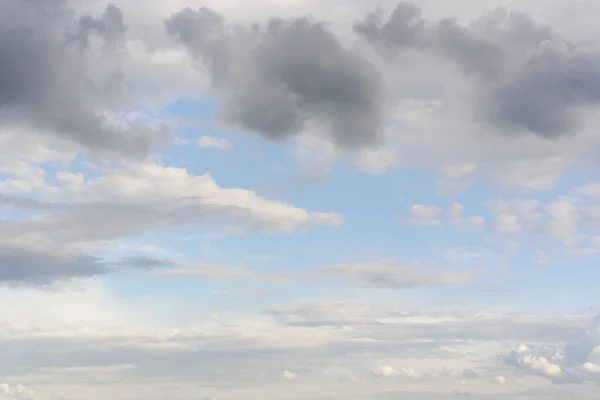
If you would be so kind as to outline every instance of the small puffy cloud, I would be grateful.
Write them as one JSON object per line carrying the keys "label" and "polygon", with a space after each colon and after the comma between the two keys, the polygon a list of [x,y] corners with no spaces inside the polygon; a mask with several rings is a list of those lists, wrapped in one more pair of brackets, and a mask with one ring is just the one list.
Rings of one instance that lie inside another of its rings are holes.
{"label": "small puffy cloud", "polygon": [[495,384],[498,385],[506,385],[507,381],[505,377],[498,375],[499,376],[494,376],[490,381]]}
{"label": "small puffy cloud", "polygon": [[407,215],[403,219],[411,223],[423,226],[439,226],[440,222],[439,217],[441,212],[441,208],[437,206],[430,205],[415,204],[411,208]]}
{"label": "small puffy cloud", "polygon": [[483,227],[486,221],[484,217],[478,216],[464,217],[463,215],[464,207],[458,202],[454,202],[451,207],[450,212],[450,216],[452,225],[457,228],[462,229],[478,229]]}
{"label": "small puffy cloud", "polygon": [[600,365],[592,362],[585,362],[581,367],[582,370],[586,372],[597,374],[600,374]]}
{"label": "small puffy cloud", "polygon": [[390,366],[377,366],[373,372],[375,376],[382,377],[387,377],[394,376],[399,374],[398,370]]}
{"label": "small puffy cloud", "polygon": [[501,199],[487,202],[487,206],[496,213],[493,225],[497,231],[505,233],[516,233],[522,231],[524,228],[540,221],[542,217],[538,210],[539,205],[539,201],[532,199]]}
{"label": "small puffy cloud", "polygon": [[288,380],[292,380],[296,379],[297,375],[297,374],[293,372],[288,370],[284,370],[283,375],[284,378]]}
{"label": "small puffy cloud", "polygon": [[196,142],[197,147],[202,148],[212,148],[225,151],[233,149],[233,145],[227,140],[223,138],[216,137],[210,136],[201,136]]}
{"label": "small puffy cloud", "polygon": [[511,353],[507,359],[507,362],[533,374],[552,379],[555,379],[559,377],[563,374],[563,369],[554,361],[560,361],[563,356],[556,349],[534,348],[523,344],[519,344],[516,350]]}

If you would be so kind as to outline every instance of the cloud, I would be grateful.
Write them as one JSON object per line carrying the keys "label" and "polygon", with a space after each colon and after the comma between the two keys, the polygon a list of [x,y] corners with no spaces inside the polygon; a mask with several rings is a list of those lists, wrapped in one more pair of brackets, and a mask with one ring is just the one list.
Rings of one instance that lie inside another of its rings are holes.
{"label": "cloud", "polygon": [[[0,194],[0,204],[13,211],[24,212],[25,217],[17,221],[5,220],[0,222],[3,244],[0,248],[0,275],[3,280],[47,283],[61,278],[91,276],[116,271],[117,264],[105,262],[87,252],[90,247],[106,248],[112,241],[154,231],[200,224],[219,228],[229,232],[283,234],[299,229],[307,229],[325,226],[337,226],[343,223],[343,218],[336,213],[310,212],[287,204],[263,199],[250,190],[219,187],[210,174],[199,176],[190,175],[186,169],[163,166],[155,163],[133,164],[123,169],[119,168],[105,170],[103,175],[88,179],[81,174],[58,173],[58,185],[51,185],[43,180],[40,185],[52,195],[53,202]],[[145,269],[172,265],[171,261],[157,260],[136,256],[122,261],[131,268]]]}
{"label": "cloud", "polygon": [[[3,27],[0,36],[0,118],[4,126],[29,127],[73,141],[93,151],[141,156],[148,152],[153,140],[167,133],[166,126],[153,126],[139,119],[130,119],[119,117],[127,107],[128,101],[123,87],[124,81],[119,68],[111,66],[110,60],[115,60],[117,50],[126,31],[121,11],[115,5],[108,5],[100,19],[85,14],[72,25],[70,16],[73,12],[60,1],[29,1],[5,0],[0,3],[0,20]],[[104,47],[98,50],[92,49],[89,41],[93,38],[100,40]]]}
{"label": "cloud", "polygon": [[[520,344],[515,351],[512,352],[507,359],[507,362],[511,363],[528,372],[548,378],[553,379],[560,377],[564,372],[562,368],[557,364],[553,362],[556,359],[560,359],[561,355],[554,350],[555,352],[547,356],[541,355],[546,353],[544,348],[536,349],[530,347],[524,344]],[[547,350],[552,351],[552,349]]]}
{"label": "cloud", "polygon": [[506,385],[507,381],[506,378],[500,375],[496,376],[494,376],[491,380],[491,382],[497,385]]}
{"label": "cloud", "polygon": [[398,163],[398,156],[393,151],[382,149],[378,150],[371,150],[363,151],[355,162],[356,167],[360,170],[372,174],[377,174],[385,172],[395,167]]}
{"label": "cloud", "polygon": [[254,271],[235,267],[222,266],[203,263],[194,263],[194,267],[187,269],[173,269],[167,270],[161,273],[163,275],[175,277],[195,277],[213,279],[223,279],[246,280],[258,280],[259,274]]}
{"label": "cloud", "polygon": [[497,214],[494,222],[494,226],[499,232],[508,233],[516,233],[521,231],[524,227],[540,221],[542,217],[538,210],[539,205],[539,201],[532,199],[510,199],[508,200],[502,199],[487,202],[487,206]]}
{"label": "cloud", "polygon": [[19,384],[15,385],[10,385],[6,383],[0,383],[0,395],[1,395],[8,400],[41,400],[41,398],[37,396],[35,392],[27,387]]}
{"label": "cloud", "polygon": [[576,133],[580,129],[581,115],[586,109],[597,105],[600,100],[600,55],[560,35],[547,26],[535,22],[530,15],[515,10],[497,9],[484,14],[465,27],[460,25],[457,19],[447,18],[433,22],[426,22],[418,6],[401,1],[387,19],[380,13],[371,13],[355,24],[354,29],[356,33],[385,51],[394,53],[403,50],[416,50],[430,54],[457,67],[475,85],[472,100],[476,118],[500,132],[529,132],[544,138],[555,138]]}
{"label": "cloud", "polygon": [[404,219],[412,223],[423,226],[440,226],[439,216],[441,212],[441,208],[437,206],[430,205],[415,204],[411,208],[407,215]]}
{"label": "cloud", "polygon": [[10,243],[0,244],[0,284],[35,284],[44,285],[51,284],[57,281],[88,277],[113,273],[129,269],[147,270],[173,266],[173,262],[168,260],[160,260],[142,256],[125,258],[115,261],[109,261],[96,257],[83,254],[58,246],[52,250],[52,243],[32,243],[28,245],[17,245]]}
{"label": "cloud", "polygon": [[384,377],[388,377],[400,374],[398,370],[390,366],[378,366],[375,370],[374,372],[375,376]]}
{"label": "cloud", "polygon": [[378,71],[355,50],[345,48],[325,24],[308,18],[286,19],[273,18],[263,25],[232,29],[226,22],[224,17],[213,10],[204,7],[197,10],[186,8],[165,21],[165,29],[172,38],[184,45],[210,74],[214,90],[224,103],[220,114],[225,121],[244,130],[256,133],[270,141],[283,142],[309,131],[316,131],[343,150],[373,147],[381,140],[384,109],[384,88]]}
{"label": "cloud", "polygon": [[[565,316],[547,317],[482,309],[444,307],[410,306],[393,301],[379,303],[347,302],[279,305],[280,314],[255,312],[207,317],[195,315],[183,324],[162,323],[165,313],[178,316],[181,311],[180,302],[167,308],[155,298],[134,305],[88,287],[85,291],[67,290],[42,292],[30,289],[0,289],[0,300],[14,301],[14,308],[0,310],[0,351],[5,362],[0,365],[0,374],[70,399],[77,391],[70,388],[90,388],[109,385],[111,392],[121,393],[134,385],[137,393],[146,394],[138,385],[152,381],[150,391],[174,390],[168,381],[163,385],[159,377],[168,376],[177,380],[183,394],[198,395],[198,386],[206,393],[235,398],[249,390],[257,394],[278,390],[297,391],[304,396],[306,383],[318,379],[326,390],[332,385],[357,383],[371,388],[369,395],[380,395],[382,382],[375,382],[373,366],[390,366],[399,372],[384,383],[389,389],[407,385],[416,392],[428,391],[432,382],[446,390],[468,380],[484,390],[494,390],[488,380],[507,368],[496,363],[497,356],[510,350],[509,343],[516,341],[542,340],[556,343],[566,342],[584,329],[590,319],[585,316]],[[302,370],[301,379],[284,380],[281,359],[294,366],[292,374]],[[526,375],[519,378],[521,383],[530,384]]]}
{"label": "cloud", "polygon": [[586,362],[580,367],[586,372],[593,373],[595,374],[600,373],[600,365],[590,362]]}
{"label": "cloud", "polygon": [[234,147],[230,142],[223,138],[214,137],[210,136],[202,136],[196,141],[196,145],[200,148],[214,148],[220,150],[227,151],[225,150],[230,150]]}
{"label": "cloud", "polygon": [[451,207],[450,212],[451,222],[454,227],[462,229],[478,229],[483,227],[485,223],[485,218],[480,216],[464,217],[463,215],[464,207],[458,202],[454,202]]}
{"label": "cloud", "polygon": [[292,380],[296,379],[297,375],[296,373],[286,370],[284,370],[283,375],[284,378],[288,380]]}
{"label": "cloud", "polygon": [[352,282],[356,282],[367,286],[389,288],[412,288],[426,286],[466,286],[472,282],[474,278],[473,272],[430,268],[423,266],[406,266],[396,265],[393,260],[378,260],[380,261],[349,263],[323,267],[312,271],[310,275],[334,278],[338,278]]}

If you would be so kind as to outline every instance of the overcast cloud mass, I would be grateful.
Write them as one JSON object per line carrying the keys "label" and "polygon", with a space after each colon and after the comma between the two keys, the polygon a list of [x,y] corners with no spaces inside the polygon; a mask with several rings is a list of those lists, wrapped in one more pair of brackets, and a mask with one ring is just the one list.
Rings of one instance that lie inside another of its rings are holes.
{"label": "overcast cloud mass", "polygon": [[596,18],[600,5],[591,0],[380,1],[186,0],[170,1],[0,0],[0,400],[326,399],[501,400],[597,399],[600,394],[600,326],[597,261],[600,254],[600,162],[600,44]]}

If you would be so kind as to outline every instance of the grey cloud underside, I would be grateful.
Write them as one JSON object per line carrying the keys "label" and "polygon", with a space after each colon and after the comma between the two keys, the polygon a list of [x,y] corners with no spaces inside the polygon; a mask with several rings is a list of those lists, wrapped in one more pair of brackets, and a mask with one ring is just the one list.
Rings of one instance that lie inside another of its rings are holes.
{"label": "grey cloud underside", "polygon": [[432,53],[456,66],[477,84],[473,108],[477,118],[488,125],[505,132],[527,131],[548,139],[576,133],[580,127],[582,111],[597,107],[600,101],[600,53],[585,48],[555,33],[550,27],[538,24],[529,15],[512,10],[498,9],[483,15],[467,26],[461,26],[453,18],[431,23],[424,20],[419,9],[410,3],[400,3],[387,20],[381,13],[371,13],[355,24],[354,29],[357,34],[387,53],[396,53],[398,63],[402,60],[401,50],[418,50]]}
{"label": "grey cloud underside", "polygon": [[90,50],[88,45],[91,35],[99,37],[104,45],[103,57],[108,58],[112,56],[111,49],[115,48],[126,30],[120,10],[111,4],[100,18],[85,16],[76,21],[63,2],[35,0],[22,1],[14,0],[0,0],[0,124],[25,124],[76,142],[91,150],[127,154],[143,155],[149,150],[152,136],[159,135],[163,128],[155,129],[141,123],[133,123],[125,128],[115,128],[102,114],[103,110],[117,110],[123,103],[123,78],[120,70],[110,71],[103,80],[93,79],[86,69],[85,60]]}
{"label": "grey cloud underside", "polygon": [[342,149],[354,149],[376,145],[380,140],[384,110],[384,86],[376,68],[355,51],[344,48],[340,42],[327,28],[325,24],[304,18],[290,20],[272,19],[264,26],[230,29],[222,16],[207,8],[197,10],[185,9],[174,15],[164,23],[167,33],[185,46],[211,74],[213,86],[225,102],[220,116],[226,121],[240,128],[256,133],[269,140],[283,142],[307,130],[315,130]]}
{"label": "grey cloud underside", "polygon": [[112,273],[125,270],[141,269],[146,270],[166,267],[170,267],[174,264],[168,260],[160,260],[143,257],[137,257],[125,258],[115,262],[103,260],[99,258],[85,255],[79,255],[67,257],[61,255],[34,251],[29,249],[6,246],[0,246],[0,284],[18,285],[23,284],[44,285],[75,278],[83,278]]}

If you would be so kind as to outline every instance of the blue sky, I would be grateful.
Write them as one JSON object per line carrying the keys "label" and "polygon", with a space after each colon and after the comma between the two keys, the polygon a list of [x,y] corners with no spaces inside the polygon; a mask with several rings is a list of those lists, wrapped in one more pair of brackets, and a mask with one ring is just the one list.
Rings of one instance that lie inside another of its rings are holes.
{"label": "blue sky", "polygon": [[596,22],[586,17],[600,12],[596,1],[472,0],[395,2],[259,0],[250,4],[242,1],[108,2],[83,0],[49,3],[0,0],[0,61],[0,99],[0,370],[0,400],[99,399],[153,400],[318,399],[450,399],[468,395],[475,400],[597,399],[600,379],[600,328],[597,260],[600,253],[600,179],[598,175],[600,51]]}

